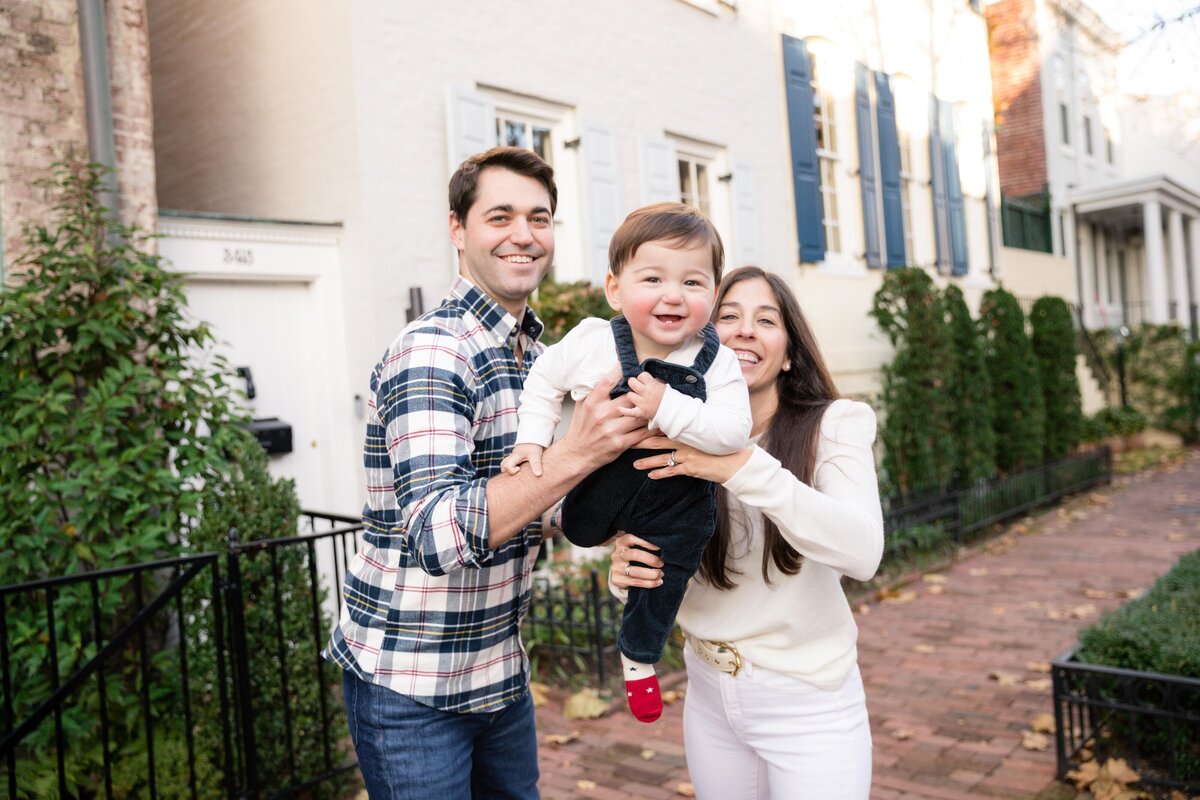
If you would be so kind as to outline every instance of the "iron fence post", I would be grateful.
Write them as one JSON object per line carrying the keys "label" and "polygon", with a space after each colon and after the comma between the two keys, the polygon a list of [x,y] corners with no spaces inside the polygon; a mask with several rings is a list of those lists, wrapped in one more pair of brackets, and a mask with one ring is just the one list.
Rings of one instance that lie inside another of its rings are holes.
{"label": "iron fence post", "polygon": [[590,595],[589,600],[592,619],[592,638],[595,645],[598,684],[599,688],[605,686],[605,650],[603,640],[598,575],[593,567],[590,571]]}
{"label": "iron fence post", "polygon": [[241,788],[240,797],[253,798],[257,796],[258,788],[256,755],[250,672],[248,657],[240,569],[237,545],[237,527],[231,527],[227,552],[228,580],[225,585],[226,605],[230,618],[230,645],[235,703],[239,710],[242,734],[241,748],[243,761],[245,783]]}

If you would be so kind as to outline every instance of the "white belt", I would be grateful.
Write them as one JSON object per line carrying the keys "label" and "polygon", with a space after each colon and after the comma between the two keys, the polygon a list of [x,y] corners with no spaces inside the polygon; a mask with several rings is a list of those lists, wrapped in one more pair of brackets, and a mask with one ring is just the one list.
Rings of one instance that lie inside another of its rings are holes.
{"label": "white belt", "polygon": [[736,676],[744,663],[741,655],[735,647],[727,643],[703,640],[696,638],[691,638],[693,649],[697,656],[718,670]]}

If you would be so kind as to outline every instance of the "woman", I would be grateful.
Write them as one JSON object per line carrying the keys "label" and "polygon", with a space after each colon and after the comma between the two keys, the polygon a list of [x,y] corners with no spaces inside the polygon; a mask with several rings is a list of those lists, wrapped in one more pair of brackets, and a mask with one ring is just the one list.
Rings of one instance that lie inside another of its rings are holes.
{"label": "woman", "polygon": [[[876,417],[867,405],[839,398],[810,329],[794,297],[780,277],[749,266],[727,275],[718,295],[714,321],[722,342],[738,354],[750,393],[754,436],[751,447],[731,455],[713,456],[662,438],[643,443],[648,448],[675,448],[673,453],[648,457],[635,463],[656,479],[685,474],[720,483],[717,531],[707,548],[699,575],[691,582],[677,619],[689,640],[685,652],[689,681],[684,716],[685,742],[689,770],[699,798],[868,798],[871,778],[871,738],[856,650],[857,627],[839,581],[842,575],[865,581],[874,575],[882,555],[883,528],[872,449]],[[609,581],[619,593],[630,587],[656,587],[662,562],[640,538],[625,534],[616,539]]]}

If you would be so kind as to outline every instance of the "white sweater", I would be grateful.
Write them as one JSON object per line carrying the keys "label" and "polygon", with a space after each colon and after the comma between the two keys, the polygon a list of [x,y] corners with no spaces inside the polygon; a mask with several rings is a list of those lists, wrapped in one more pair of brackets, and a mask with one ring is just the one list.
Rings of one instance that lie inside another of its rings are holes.
{"label": "white sweater", "polygon": [[[736,586],[719,592],[696,577],[692,578],[677,619],[690,637],[730,643],[753,665],[796,677],[821,689],[832,690],[841,686],[857,658],[857,627],[839,580],[843,574],[864,582],[875,574],[883,553],[883,525],[872,447],[876,431],[875,415],[868,405],[840,399],[827,408],[820,427],[813,488],[799,481],[766,451],[756,446],[750,459],[724,486],[730,494],[731,545],[728,566],[741,572],[732,576]],[[771,584],[764,582],[762,574],[763,528],[761,511],[773,520],[789,543],[805,558],[799,573],[788,577],[770,566]]]}

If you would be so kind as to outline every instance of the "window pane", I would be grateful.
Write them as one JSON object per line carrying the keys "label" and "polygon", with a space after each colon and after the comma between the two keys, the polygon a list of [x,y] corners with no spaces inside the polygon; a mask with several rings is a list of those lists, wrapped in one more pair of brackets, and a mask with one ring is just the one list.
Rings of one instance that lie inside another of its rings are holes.
{"label": "window pane", "polygon": [[693,202],[692,196],[693,190],[690,162],[680,158],[678,162],[681,202],[692,206]]}
{"label": "window pane", "polygon": [[533,151],[539,155],[544,160],[550,163],[550,130],[544,127],[532,126]]}
{"label": "window pane", "polygon": [[505,120],[503,134],[501,138],[504,144],[509,146],[525,148],[529,148],[526,132],[526,126],[522,123]]}
{"label": "window pane", "polygon": [[696,206],[704,215],[709,215],[709,203],[707,169],[705,165],[701,163],[696,163],[696,189],[697,201]]}
{"label": "window pane", "polygon": [[1059,103],[1060,116],[1061,138],[1063,144],[1070,144],[1069,112],[1066,103]]}

